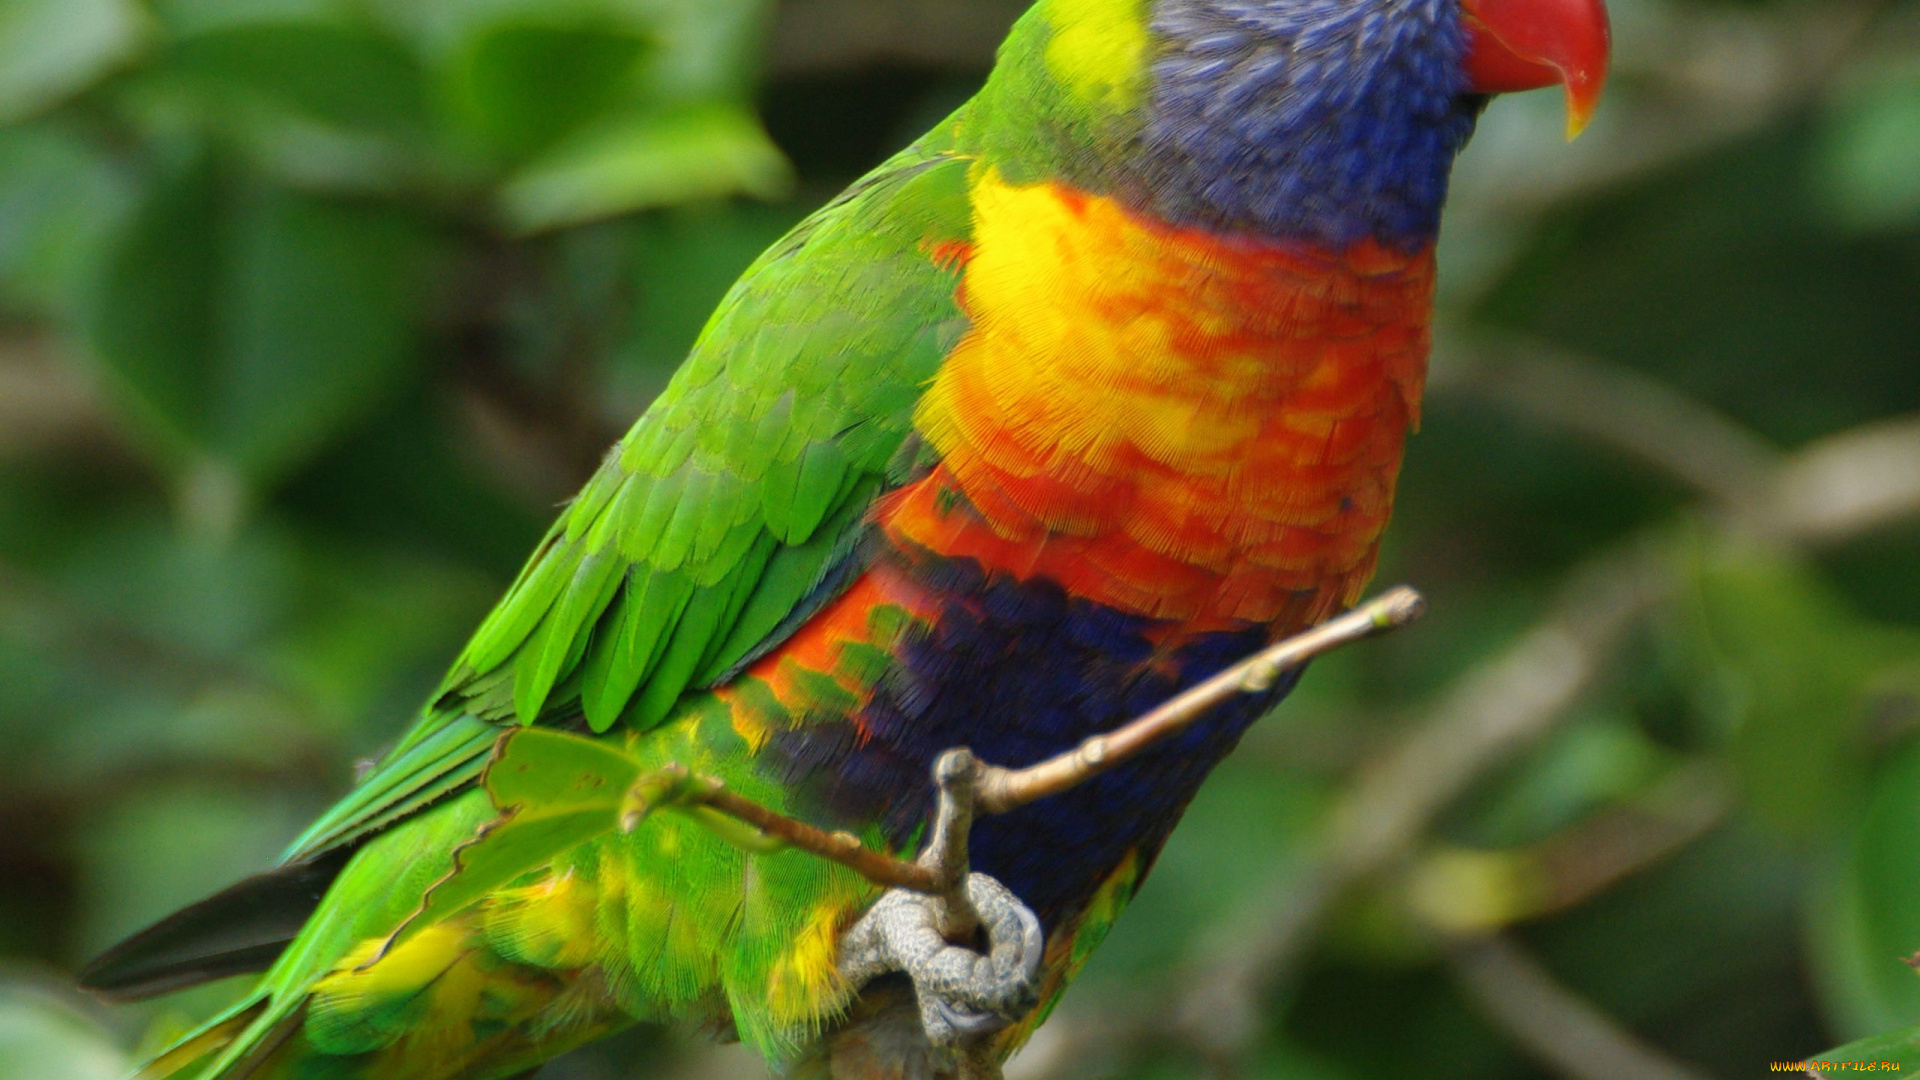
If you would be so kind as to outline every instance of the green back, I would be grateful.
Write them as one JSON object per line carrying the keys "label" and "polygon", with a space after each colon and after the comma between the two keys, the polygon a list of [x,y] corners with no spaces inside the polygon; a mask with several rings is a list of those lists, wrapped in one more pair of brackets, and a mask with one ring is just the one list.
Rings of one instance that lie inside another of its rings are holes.
{"label": "green back", "polygon": [[687,692],[709,686],[776,644],[858,574],[868,507],[877,496],[909,479],[918,466],[910,419],[923,388],[966,325],[955,298],[957,270],[939,251],[970,236],[965,159],[951,149],[957,115],[811,216],[756,261],[721,302],[682,368],[555,523],[513,585],[463,650],[421,721],[359,786],[296,841],[287,858],[306,858],[364,837],[467,784],[479,773],[502,725],[538,723],[606,731],[620,723],[643,731],[661,722]]}

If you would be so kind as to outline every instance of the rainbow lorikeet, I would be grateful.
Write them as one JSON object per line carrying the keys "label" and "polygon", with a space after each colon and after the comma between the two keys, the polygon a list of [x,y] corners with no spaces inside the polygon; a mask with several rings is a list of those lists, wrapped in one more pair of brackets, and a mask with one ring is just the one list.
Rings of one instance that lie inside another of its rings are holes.
{"label": "rainbow lorikeet", "polygon": [[[1041,0],[1013,29],[984,88],[950,118],[806,220],[752,265],[723,301],[675,378],[562,515],[405,738],[270,871],[172,917],[108,954],[84,978],[105,992],[135,997],[241,971],[266,971],[242,1002],[149,1064],[142,1075],[261,1080],[475,1080],[520,1075],[566,1049],[638,1021],[691,1020],[732,1030],[771,1059],[858,1077],[882,1056],[847,1034],[903,988],[900,975],[859,986],[875,955],[841,955],[882,891],[841,867],[802,853],[748,854],[677,814],[597,838],[381,949],[495,807],[476,780],[505,732],[534,723],[616,741],[642,761],[685,764],[780,812],[911,854],[930,812],[929,762],[963,744],[991,762],[1025,765],[1118,724],[1255,649],[1351,605],[1371,573],[1424,378],[1438,220],[1451,169],[1490,93],[1564,84],[1576,129],[1594,108],[1609,50],[1603,0]],[[1017,1048],[1115,921],[1202,779],[1275,695],[1224,708],[1181,737],[1076,789],[977,825],[971,850],[985,905],[1045,934],[1035,968],[935,983],[900,949],[878,953],[960,1030],[1011,1012],[996,1048]]]}

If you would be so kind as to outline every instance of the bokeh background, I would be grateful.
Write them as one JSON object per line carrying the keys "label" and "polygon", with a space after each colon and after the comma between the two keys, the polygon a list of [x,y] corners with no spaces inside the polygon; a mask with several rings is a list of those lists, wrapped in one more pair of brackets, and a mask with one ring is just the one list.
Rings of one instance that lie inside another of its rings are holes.
{"label": "bokeh background", "polygon": [[[1920,1023],[1920,978],[1900,960],[1920,949],[1920,4],[1909,0],[1615,0],[1618,76],[1594,129],[1569,147],[1551,94],[1497,101],[1461,165],[1444,243],[1445,286],[1433,385],[1381,579],[1417,582],[1435,605],[1419,628],[1327,659],[1208,784],[1138,902],[1012,1076],[1731,1080],[1866,1034]],[[124,933],[263,865],[399,730],[567,494],[662,384],[726,285],[764,244],[971,92],[1019,3],[1011,0],[0,0],[0,1078],[102,1080],[232,992],[218,986],[145,1006],[107,1010],[66,989],[75,965]],[[761,1075],[743,1051],[644,1030],[563,1059],[543,1077],[681,1080]]]}

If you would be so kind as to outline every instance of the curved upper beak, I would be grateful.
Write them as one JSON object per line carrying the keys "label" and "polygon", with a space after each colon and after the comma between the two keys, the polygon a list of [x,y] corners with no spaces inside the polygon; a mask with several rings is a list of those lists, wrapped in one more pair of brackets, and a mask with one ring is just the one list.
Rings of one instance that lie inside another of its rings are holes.
{"label": "curved upper beak", "polygon": [[1465,64],[1470,90],[1489,94],[1564,85],[1568,99],[1568,138],[1574,138],[1587,126],[1598,103],[1607,75],[1611,49],[1610,26],[1603,0],[1461,0],[1469,42]]}

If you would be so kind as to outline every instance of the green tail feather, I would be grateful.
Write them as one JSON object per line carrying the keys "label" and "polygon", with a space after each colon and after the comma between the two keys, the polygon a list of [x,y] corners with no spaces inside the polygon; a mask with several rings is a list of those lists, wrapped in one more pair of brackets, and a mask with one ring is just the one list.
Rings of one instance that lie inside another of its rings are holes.
{"label": "green tail feather", "polygon": [[265,1010],[267,1002],[256,1000],[240,1004],[204,1025],[140,1067],[130,1080],[211,1080],[206,1067],[216,1055],[222,1054],[234,1045]]}

